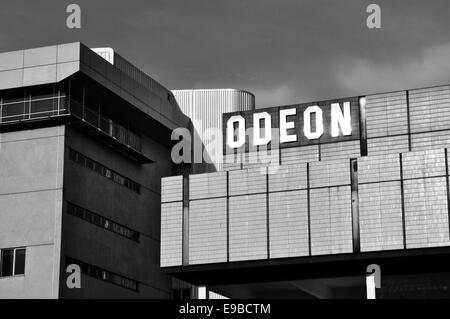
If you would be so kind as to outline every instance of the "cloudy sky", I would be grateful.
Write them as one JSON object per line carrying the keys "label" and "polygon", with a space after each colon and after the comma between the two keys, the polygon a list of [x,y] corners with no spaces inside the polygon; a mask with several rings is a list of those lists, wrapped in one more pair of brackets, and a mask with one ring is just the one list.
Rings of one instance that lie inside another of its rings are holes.
{"label": "cloudy sky", "polygon": [[[450,0],[442,0],[234,0],[75,0],[69,1],[31,0],[0,0],[0,52],[75,41],[80,41],[91,47],[109,46],[170,89],[203,88],[239,88],[255,93],[258,107],[281,105],[341,97],[450,83]],[[71,3],[80,4],[82,12],[82,28],[78,30],[66,28],[66,6]],[[382,29],[368,30],[366,8],[371,2],[381,5]]]}

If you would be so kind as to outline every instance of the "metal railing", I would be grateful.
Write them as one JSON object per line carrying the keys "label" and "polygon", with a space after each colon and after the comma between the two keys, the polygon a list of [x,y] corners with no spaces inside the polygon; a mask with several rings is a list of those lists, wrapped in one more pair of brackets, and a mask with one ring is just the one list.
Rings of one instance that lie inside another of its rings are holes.
{"label": "metal railing", "polygon": [[73,99],[67,99],[65,94],[59,92],[58,94],[42,97],[31,97],[13,101],[0,99],[0,125],[17,122],[22,122],[31,120],[44,119],[57,116],[70,114],[84,121],[113,138],[137,151],[141,152],[141,138],[139,134],[119,124],[101,113],[92,109]]}
{"label": "metal railing", "polygon": [[90,109],[89,107],[83,106],[83,104],[71,98],[70,103],[69,113],[83,120],[99,130],[124,144],[134,149],[134,150],[141,151],[141,138],[138,134],[127,128],[119,124],[108,117],[102,114],[98,111]]}
{"label": "metal railing", "polygon": [[58,93],[58,95],[36,98],[31,97],[16,101],[6,101],[0,100],[0,124],[13,123],[13,122],[31,120],[40,119],[67,114],[67,111],[65,107],[66,95]]}

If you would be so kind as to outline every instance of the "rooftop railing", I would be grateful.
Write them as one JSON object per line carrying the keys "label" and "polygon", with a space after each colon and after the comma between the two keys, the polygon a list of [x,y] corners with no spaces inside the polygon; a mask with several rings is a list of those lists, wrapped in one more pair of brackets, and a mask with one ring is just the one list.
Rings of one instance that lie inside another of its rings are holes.
{"label": "rooftop railing", "polygon": [[107,116],[100,113],[100,110],[96,111],[81,103],[73,99],[68,99],[64,93],[59,93],[54,95],[42,96],[11,100],[4,100],[0,99],[0,125],[34,120],[45,119],[69,114],[85,122],[114,139],[139,152],[141,151],[141,136],[134,130],[130,129],[116,122]]}

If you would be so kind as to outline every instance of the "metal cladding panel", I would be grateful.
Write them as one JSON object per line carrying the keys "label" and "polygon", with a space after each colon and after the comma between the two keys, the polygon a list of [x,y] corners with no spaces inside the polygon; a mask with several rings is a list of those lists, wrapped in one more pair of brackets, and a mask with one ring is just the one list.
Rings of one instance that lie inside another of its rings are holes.
{"label": "metal cladding panel", "polygon": [[372,138],[367,140],[368,156],[377,155],[396,154],[409,151],[409,140],[408,135],[401,135],[399,136],[386,137],[378,138]]}
{"label": "metal cladding panel", "polygon": [[[251,93],[244,91],[232,89],[201,89],[197,90],[173,90],[172,92],[183,113],[191,119],[194,127],[205,147],[205,149],[215,165],[217,170],[222,170],[224,165],[223,162],[223,146],[222,133],[223,129],[222,114],[232,112],[253,110],[255,107],[255,98]],[[211,134],[214,134],[215,139],[211,140]]]}
{"label": "metal cladding panel", "polygon": [[450,129],[450,87],[447,85],[443,86],[413,90],[409,91],[410,109],[410,114],[411,132],[425,132],[446,129]]}
{"label": "metal cladding panel", "polygon": [[217,198],[215,199],[210,199],[190,201],[189,216],[189,264],[198,264],[222,262],[227,262],[227,198]]}
{"label": "metal cladding panel", "polygon": [[225,171],[235,170],[239,170],[242,169],[240,159],[239,162],[236,158],[236,155],[230,154],[224,156],[224,162],[222,168]]}
{"label": "metal cladding panel", "polygon": [[346,253],[353,252],[352,235],[351,191],[350,186],[335,187],[315,189],[311,189],[310,194],[310,213],[311,235],[311,251],[312,255],[320,255]]}
{"label": "metal cladding panel", "polygon": [[292,190],[305,189],[307,188],[307,164],[297,164],[295,165],[283,165],[279,167],[277,171],[273,174],[269,174],[269,182],[268,186],[269,188],[269,192],[280,191]]}
{"label": "metal cladding panel", "polygon": [[230,261],[250,260],[261,259],[266,259],[268,251],[267,246],[267,223],[266,200],[266,194],[260,194],[258,195],[238,196],[229,198],[229,255]]}
{"label": "metal cladding panel", "polygon": [[401,198],[401,186],[399,181],[393,182],[373,183],[360,185],[358,194],[359,200],[360,239],[361,251],[377,251],[397,249],[403,249],[402,203]]}
{"label": "metal cladding panel", "polygon": [[446,148],[450,147],[450,130],[445,131],[433,132],[415,134],[411,134],[411,143],[413,151],[418,150],[425,150],[441,148]]}
{"label": "metal cladding panel", "polygon": [[310,163],[310,187],[314,188],[317,187],[323,187],[343,185],[350,185],[350,160],[333,160],[335,161],[330,161],[314,162]]}
{"label": "metal cladding panel", "polygon": [[324,144],[320,146],[320,150],[321,160],[330,160],[341,159],[356,158],[361,156],[360,147],[360,141],[348,141],[346,142],[340,142],[334,143]]}
{"label": "metal cladding panel", "polygon": [[279,164],[279,157],[280,159],[279,149],[272,150],[261,150],[252,152],[244,153],[242,154],[243,162],[243,168],[263,167],[271,165],[278,166]]}
{"label": "metal cladding panel", "polygon": [[303,163],[315,161],[319,160],[319,145],[310,145],[308,146],[285,148],[281,149],[281,164],[283,165],[288,164]]}
{"label": "metal cladding panel", "polygon": [[404,181],[405,222],[406,228],[406,240],[407,248],[421,248],[443,246],[450,245],[449,234],[449,229],[447,199],[446,180],[444,177],[431,178],[408,180]]}
{"label": "metal cladding panel", "polygon": [[388,155],[380,155],[376,156],[364,157],[358,159],[358,180],[359,184],[385,181],[400,180],[400,159],[399,154],[390,154]]}
{"label": "metal cladding panel", "polygon": [[435,150],[420,151],[414,152],[404,153],[402,158],[403,162],[403,179],[429,177],[444,176],[446,175],[445,150],[443,149],[437,149]]}
{"label": "metal cladding panel", "polygon": [[383,137],[392,135],[407,134],[408,130],[407,104],[406,91],[380,94],[366,96],[366,118],[367,136],[368,138],[379,137]]}
{"label": "metal cladding panel", "polygon": [[230,171],[229,174],[229,196],[238,195],[261,193],[266,192],[267,187],[266,186],[267,182],[266,180],[267,176],[266,172],[266,168],[253,168],[249,169]]}
{"label": "metal cladding panel", "polygon": [[183,206],[182,202],[175,202],[171,203],[166,203],[161,205],[161,262],[160,260],[161,267],[178,266],[182,266],[182,240],[183,236],[182,232],[183,224]]}
{"label": "metal cladding panel", "polygon": [[309,255],[308,216],[308,203],[306,190],[297,191],[269,193],[269,230],[270,258],[278,258],[304,256]]}
{"label": "metal cladding panel", "polygon": [[227,196],[227,172],[215,172],[217,173],[196,174],[190,175],[189,180],[189,199],[193,200],[195,199],[210,198],[219,197],[223,197]]}
{"label": "metal cladding panel", "polygon": [[165,177],[161,179],[161,202],[163,203],[177,201],[182,201],[183,199],[183,176],[173,176],[171,177]]}

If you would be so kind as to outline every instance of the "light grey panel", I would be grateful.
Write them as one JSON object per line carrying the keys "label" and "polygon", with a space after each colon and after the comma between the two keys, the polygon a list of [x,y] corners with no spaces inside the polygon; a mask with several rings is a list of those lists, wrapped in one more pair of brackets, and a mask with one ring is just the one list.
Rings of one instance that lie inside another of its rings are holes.
{"label": "light grey panel", "polygon": [[230,196],[235,195],[250,194],[266,192],[266,168],[251,168],[253,169],[238,170],[229,172],[229,192]]}
{"label": "light grey panel", "polygon": [[424,150],[435,149],[446,148],[450,147],[450,130],[446,130],[448,131],[433,132],[414,134],[411,135],[411,143],[413,151],[418,150]]}
{"label": "light grey panel", "polygon": [[265,259],[267,258],[267,225],[266,202],[266,194],[261,194],[257,195],[252,195],[229,197],[229,247],[230,261]]}
{"label": "light grey panel", "polygon": [[80,60],[80,43],[71,43],[67,44],[57,45],[57,63],[69,62],[76,61]]}
{"label": "light grey panel", "polygon": [[217,198],[215,199],[207,199],[190,201],[189,218],[189,264],[198,264],[222,262],[227,262],[227,198]]}
{"label": "light grey panel", "polygon": [[22,68],[23,66],[23,56],[24,50],[19,50],[21,51],[16,51],[0,53],[0,71],[16,69]]}
{"label": "light grey panel", "polygon": [[214,173],[198,174],[190,175],[189,180],[189,199],[197,199],[219,197],[223,197],[227,195],[227,172],[216,172]]}
{"label": "light grey panel", "polygon": [[242,158],[243,154],[241,153],[237,154],[230,154],[224,155],[223,162],[223,169],[226,171],[233,170],[237,170],[241,169]]}
{"label": "light grey panel", "polygon": [[386,93],[366,96],[366,116],[367,136],[368,138],[404,134],[408,134],[407,110],[406,95],[406,91],[399,91],[401,92]]}
{"label": "light grey panel", "polygon": [[56,63],[51,65],[41,66],[37,67],[27,68],[24,69],[23,84],[25,86],[38,85],[46,83],[52,83],[56,82]]}
{"label": "light grey panel", "polygon": [[48,47],[43,47],[24,50],[24,68],[51,64],[55,64],[57,59],[56,60],[57,54],[57,46],[46,46]]}
{"label": "light grey panel", "polygon": [[160,260],[161,267],[178,266],[182,266],[182,245],[183,237],[182,239],[183,209],[182,202],[176,202],[172,203],[161,204],[161,262]]}
{"label": "light grey panel", "polygon": [[306,146],[285,148],[281,148],[281,165],[291,164],[311,162],[319,160],[319,149],[318,145],[310,145]]}
{"label": "light grey panel", "polygon": [[279,159],[280,155],[279,153],[279,149],[275,149],[273,150],[264,150],[244,153],[243,156],[244,159],[243,166],[244,169],[249,168],[263,167],[268,166],[272,166],[276,167],[279,166]]}
{"label": "light grey panel", "polygon": [[307,186],[307,166],[304,162],[303,164],[287,165],[283,165],[279,167],[277,171],[272,174],[269,174],[269,192],[289,190],[305,189]]}
{"label": "light grey panel", "polygon": [[435,130],[450,129],[450,90],[448,85],[437,87],[411,90],[409,94],[410,106],[410,114],[411,132],[426,132]]}
{"label": "light grey panel", "polygon": [[320,147],[321,161],[330,160],[343,159],[356,158],[361,156],[360,149],[360,140],[356,141],[350,141],[331,143],[321,145]]}
{"label": "light grey panel", "polygon": [[431,150],[403,153],[403,179],[414,178],[427,177],[442,176],[446,175],[445,158],[445,153],[444,149],[434,149],[436,150]]}
{"label": "light grey panel", "polygon": [[0,73],[0,90],[18,87],[21,87],[23,83],[23,69],[16,69],[18,70],[2,71]]}
{"label": "light grey panel", "polygon": [[314,188],[317,187],[323,187],[341,185],[345,185],[350,184],[350,160],[336,160],[332,161],[328,161],[314,162],[310,163],[310,187]]}
{"label": "light grey panel", "polygon": [[358,180],[359,184],[366,183],[396,180],[400,180],[400,163],[399,154],[390,154],[388,155],[381,155],[365,157],[358,159]]}
{"label": "light grey panel", "polygon": [[343,186],[339,187],[335,187],[315,189],[311,189],[310,194],[310,213],[311,235],[311,249],[312,255],[323,255],[345,253],[351,253],[353,249],[352,246],[352,226],[351,203],[351,193],[350,186]]}
{"label": "light grey panel", "polygon": [[301,190],[299,191],[283,192],[273,193],[269,194],[269,228],[270,258],[278,258],[304,256],[309,255],[308,222],[308,213],[307,190]]}
{"label": "light grey panel", "polygon": [[416,180],[404,180],[404,187],[405,217],[407,248],[418,248],[444,246],[450,245],[449,236],[448,211],[447,206],[446,178],[432,178]]}
{"label": "light grey panel", "polygon": [[372,138],[367,140],[368,156],[377,155],[396,154],[409,151],[408,135],[401,135],[397,136],[378,138]]}
{"label": "light grey panel", "polygon": [[57,65],[57,81],[60,81],[71,75],[79,70],[79,62],[77,61],[75,62],[71,62],[61,63]]}
{"label": "light grey panel", "polygon": [[365,184],[359,186],[359,209],[360,231],[360,239],[361,251],[377,251],[397,249],[403,249],[402,203],[401,202],[401,186],[399,181],[395,182],[389,182]]}
{"label": "light grey panel", "polygon": [[183,176],[173,176],[171,177],[166,177],[162,178],[161,183],[161,200],[163,203],[167,202],[178,201],[182,201],[183,199]]}

